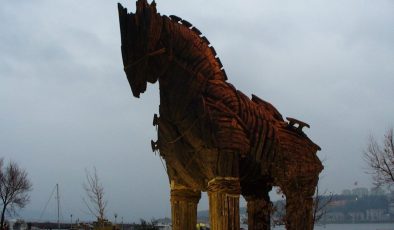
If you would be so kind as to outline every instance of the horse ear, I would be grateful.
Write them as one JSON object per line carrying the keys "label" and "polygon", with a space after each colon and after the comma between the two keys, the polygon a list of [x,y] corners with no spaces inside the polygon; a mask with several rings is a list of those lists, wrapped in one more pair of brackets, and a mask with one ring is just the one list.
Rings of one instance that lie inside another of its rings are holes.
{"label": "horse ear", "polygon": [[136,3],[136,14],[143,12],[144,9],[146,8],[150,8],[150,9],[153,13],[157,13],[156,6],[156,2],[153,0],[151,4],[148,3],[147,0],[138,0]]}
{"label": "horse ear", "polygon": [[136,14],[143,12],[143,9],[147,7],[149,7],[149,5],[147,1],[148,0],[138,0],[136,3]]}
{"label": "horse ear", "polygon": [[157,13],[156,4],[155,0],[153,0],[151,4],[151,8],[152,8],[154,13]]}

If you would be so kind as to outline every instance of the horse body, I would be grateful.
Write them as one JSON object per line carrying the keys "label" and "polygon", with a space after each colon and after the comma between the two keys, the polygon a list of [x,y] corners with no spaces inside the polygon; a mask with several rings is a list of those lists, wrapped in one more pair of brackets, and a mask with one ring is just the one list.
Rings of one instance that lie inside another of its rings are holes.
{"label": "horse body", "polygon": [[[138,0],[136,14],[129,13],[119,5],[123,60],[127,77],[135,97],[146,90],[147,82],[153,83],[159,80],[160,94],[160,117],[153,122],[158,125],[158,142],[152,142],[152,148],[160,150],[160,155],[165,159],[171,186],[171,194],[173,229],[185,230],[195,228],[196,210],[201,191],[209,191],[211,227],[216,230],[239,229],[238,199],[241,193],[248,201],[249,229],[269,229],[270,211],[270,203],[268,193],[273,186],[280,186],[287,198],[287,213],[286,223],[287,229],[312,230],[312,208],[311,198],[318,180],[318,175],[323,168],[315,152],[320,149],[301,131],[303,123],[292,119],[290,123],[284,121],[281,114],[269,103],[253,95],[251,100],[226,81],[227,77],[222,65],[214,49],[200,31],[194,27],[190,23],[175,16],[166,17],[157,13],[155,3],[149,4],[144,0]],[[294,122],[299,123],[299,127],[293,127]]]}

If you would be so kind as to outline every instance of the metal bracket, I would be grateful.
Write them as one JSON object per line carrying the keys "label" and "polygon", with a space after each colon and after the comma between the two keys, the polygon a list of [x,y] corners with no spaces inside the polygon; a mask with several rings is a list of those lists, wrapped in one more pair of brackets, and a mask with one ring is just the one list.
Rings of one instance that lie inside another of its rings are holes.
{"label": "metal bracket", "polygon": [[[288,126],[295,128],[296,128],[296,131],[302,133],[303,126],[304,127],[310,128],[309,124],[306,123],[298,120],[294,118],[286,117],[286,118],[289,122]],[[298,127],[293,126],[295,125],[298,125]]]}
{"label": "metal bracket", "polygon": [[154,152],[158,150],[159,150],[158,141],[154,142],[156,141],[151,140],[151,145],[153,153]]}
{"label": "metal bracket", "polygon": [[160,120],[157,114],[154,114],[153,121],[153,126],[157,126],[159,124],[159,120]]}

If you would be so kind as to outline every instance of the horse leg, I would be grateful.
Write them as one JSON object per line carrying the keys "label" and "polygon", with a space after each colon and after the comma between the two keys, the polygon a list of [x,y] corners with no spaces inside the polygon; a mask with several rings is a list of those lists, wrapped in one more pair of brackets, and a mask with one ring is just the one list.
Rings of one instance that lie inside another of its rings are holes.
{"label": "horse leg", "polygon": [[240,230],[239,213],[239,202],[240,192],[235,191],[239,189],[239,179],[235,177],[217,177],[209,181],[208,190],[210,214],[211,230]]}
{"label": "horse leg", "polygon": [[[271,190],[271,186],[259,186],[257,187],[253,186],[255,192],[251,194],[244,194],[244,198],[245,198],[247,202],[248,224],[248,230],[270,230],[271,220],[270,222],[271,216],[272,206],[270,201],[269,192]],[[244,190],[244,188],[241,189]],[[250,191],[253,192],[253,190]]]}
{"label": "horse leg", "polygon": [[[285,218],[287,230],[313,230],[314,222],[313,214],[314,206],[313,196],[315,191],[317,180],[313,181],[309,180],[302,181],[297,179],[297,183],[289,183],[293,184],[283,190],[286,196],[286,218]],[[291,186],[295,184],[297,186]]]}
{"label": "horse leg", "polygon": [[193,190],[182,185],[178,184],[171,180],[171,201],[172,223],[172,230],[195,230],[197,222],[197,206],[201,196],[201,192],[199,191]]}
{"label": "horse leg", "polygon": [[301,196],[298,194],[293,194],[286,196],[286,202],[286,230],[313,230],[314,223],[313,222],[313,198],[310,196]]}
{"label": "horse leg", "polygon": [[219,152],[219,156],[216,176],[209,181],[207,187],[209,199],[210,219],[211,230],[239,230],[240,228],[239,208],[240,186],[240,182],[238,172],[238,154],[225,152]]}

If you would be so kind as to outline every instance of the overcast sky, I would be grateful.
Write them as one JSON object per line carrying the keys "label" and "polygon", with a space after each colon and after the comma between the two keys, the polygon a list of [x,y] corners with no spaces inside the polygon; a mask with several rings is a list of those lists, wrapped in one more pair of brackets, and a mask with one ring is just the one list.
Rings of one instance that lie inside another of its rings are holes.
{"label": "overcast sky", "polygon": [[[126,221],[145,218],[170,216],[169,189],[168,180],[159,157],[151,153],[150,140],[157,138],[152,122],[153,114],[158,112],[159,99],[157,85],[151,85],[141,99],[133,98],[122,66],[119,28],[116,1],[102,0],[36,0],[32,1],[4,0],[0,8],[0,157],[15,161],[28,171],[34,187],[31,193],[31,202],[25,210],[29,217],[38,219],[57,182],[60,186],[63,219],[67,221],[72,213],[74,218],[93,219],[82,202],[84,171],[96,167],[105,189],[108,205],[107,216],[112,219],[115,212]],[[371,187],[372,183],[365,171],[362,153],[370,134],[380,139],[388,127],[394,124],[394,2],[390,0],[303,0],[297,1],[289,0],[219,1],[197,0],[187,1],[175,0],[169,1],[157,0],[158,11],[167,15],[174,14],[186,19],[199,28],[214,46],[225,67],[230,82],[247,95],[255,94],[275,105],[284,117],[291,116],[307,122],[312,126],[306,132],[310,138],[321,146],[322,150],[318,155],[324,162],[325,168],[321,182],[322,189],[338,193],[345,189],[352,189],[357,180],[358,186]],[[50,202],[43,219],[53,218],[56,209],[54,199]],[[130,10],[135,11],[135,1],[120,1]],[[207,201],[204,197],[199,208],[207,209]]]}

